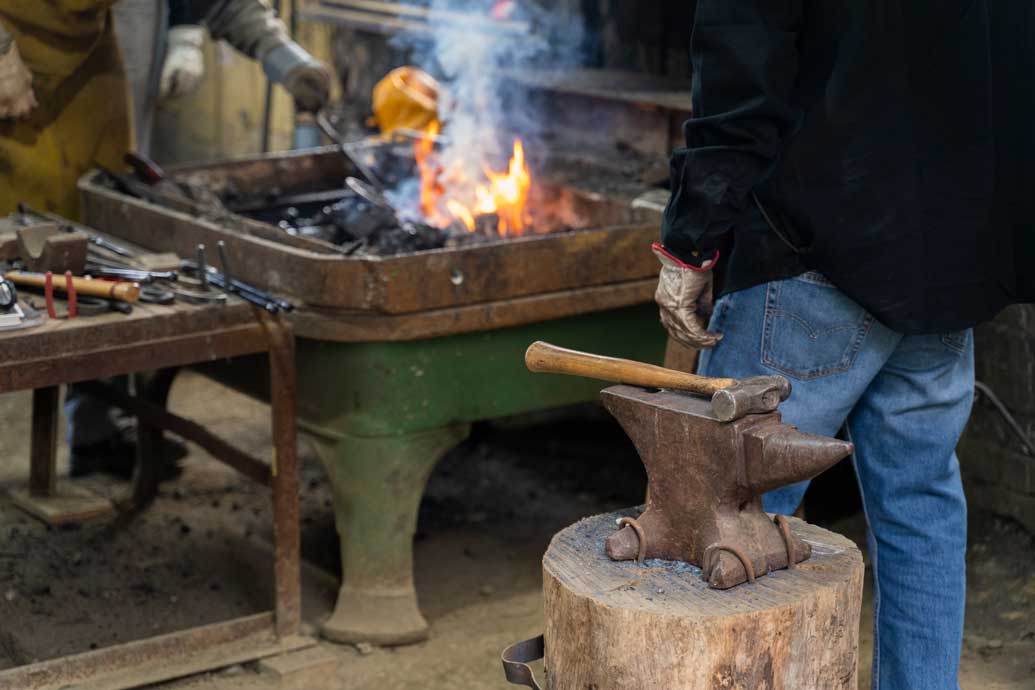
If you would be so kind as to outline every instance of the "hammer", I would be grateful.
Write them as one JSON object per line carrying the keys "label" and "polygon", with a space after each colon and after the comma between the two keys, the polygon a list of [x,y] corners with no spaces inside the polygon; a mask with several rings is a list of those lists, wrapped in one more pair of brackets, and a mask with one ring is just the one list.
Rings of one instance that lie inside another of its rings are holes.
{"label": "hammer", "polygon": [[791,394],[791,384],[785,377],[777,375],[752,377],[742,380],[706,377],[630,360],[603,356],[562,348],[543,342],[535,342],[527,350],[525,360],[527,368],[533,372],[565,374],[649,388],[660,388],[690,392],[711,397],[713,413],[720,422],[731,422],[750,414],[760,414],[774,411]]}

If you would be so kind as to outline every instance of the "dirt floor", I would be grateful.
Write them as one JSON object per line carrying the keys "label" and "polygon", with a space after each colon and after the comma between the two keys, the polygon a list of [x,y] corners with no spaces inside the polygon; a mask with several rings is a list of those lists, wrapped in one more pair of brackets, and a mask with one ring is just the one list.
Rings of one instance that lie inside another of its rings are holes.
{"label": "dirt floor", "polygon": [[[311,690],[499,690],[506,687],[497,660],[501,648],[539,632],[542,624],[539,561],[552,534],[581,517],[638,503],[643,495],[643,470],[621,432],[598,410],[585,408],[565,413],[477,427],[472,439],[446,457],[432,478],[422,508],[416,544],[416,577],[422,608],[433,625],[432,639],[424,644],[388,650],[321,644],[317,652],[327,666],[298,686]],[[0,497],[0,669],[264,610],[271,598],[270,515],[267,495],[193,448],[181,479],[165,485],[155,506],[141,517],[66,529],[47,529]],[[961,684],[965,690],[1035,689],[1035,539],[1013,524],[987,515],[972,516],[969,605]],[[311,624],[327,614],[334,602],[339,567],[332,504],[323,469],[303,446],[303,531],[305,614]],[[257,454],[269,455],[268,408],[195,375],[183,374],[173,390],[172,408],[205,422],[220,435]],[[22,485],[27,472],[29,395],[0,397],[0,490]],[[842,496],[853,484],[834,472],[814,494],[838,495],[834,503],[815,500],[809,511],[813,520],[862,542],[864,525]],[[283,687],[269,670],[250,664],[161,686],[195,690],[270,689]],[[125,487],[104,478],[82,481],[96,491],[114,495]],[[862,621],[863,659],[868,660],[872,645],[868,600]],[[868,687],[868,671],[863,671],[859,686]]]}

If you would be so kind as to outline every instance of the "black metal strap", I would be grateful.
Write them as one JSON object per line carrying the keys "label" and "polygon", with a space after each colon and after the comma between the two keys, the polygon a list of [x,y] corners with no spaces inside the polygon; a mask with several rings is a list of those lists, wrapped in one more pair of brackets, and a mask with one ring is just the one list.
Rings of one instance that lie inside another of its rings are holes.
{"label": "black metal strap", "polygon": [[545,655],[545,638],[541,635],[535,638],[523,641],[510,646],[503,651],[501,659],[506,679],[511,684],[524,686],[538,690],[543,690],[528,663],[542,659]]}

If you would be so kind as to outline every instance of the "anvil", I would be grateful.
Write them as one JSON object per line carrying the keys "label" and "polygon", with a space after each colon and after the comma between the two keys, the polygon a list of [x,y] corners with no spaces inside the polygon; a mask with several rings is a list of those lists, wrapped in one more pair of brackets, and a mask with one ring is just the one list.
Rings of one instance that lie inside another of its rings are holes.
{"label": "anvil", "polygon": [[724,590],[778,569],[793,567],[811,556],[810,546],[792,534],[783,517],[772,518],[763,511],[761,494],[814,477],[854,451],[851,443],[798,431],[795,427],[782,423],[780,412],[750,415],[728,423],[720,422],[708,400],[679,392],[650,390],[622,385],[603,390],[602,401],[634,442],[647,471],[649,491],[645,510],[636,520],[624,520],[620,529],[606,541],[606,552],[614,560],[654,558],[687,562],[699,566],[711,587]]}

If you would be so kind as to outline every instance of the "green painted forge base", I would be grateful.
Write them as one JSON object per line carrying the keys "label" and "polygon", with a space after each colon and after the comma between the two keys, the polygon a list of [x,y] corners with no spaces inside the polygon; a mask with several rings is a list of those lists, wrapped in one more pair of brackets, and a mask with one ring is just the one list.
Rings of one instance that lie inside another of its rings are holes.
{"label": "green painted forge base", "polygon": [[[530,373],[524,368],[524,351],[533,340],[544,340],[566,347],[657,363],[663,360],[666,338],[653,304],[499,330],[399,343],[339,343],[302,339],[298,340],[298,408],[301,427],[315,437],[317,450],[328,471],[336,496],[336,522],[341,541],[344,581],[334,614],[323,626],[324,635],[335,641],[390,645],[416,642],[427,637],[427,623],[419,611],[413,586],[412,543],[420,500],[428,477],[439,459],[466,436],[471,422],[596,400],[602,385],[597,381]],[[252,395],[262,396],[267,388],[261,369],[246,359],[204,369],[205,373]]]}

